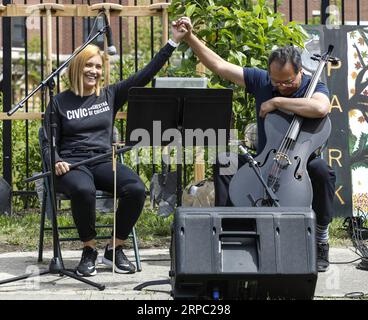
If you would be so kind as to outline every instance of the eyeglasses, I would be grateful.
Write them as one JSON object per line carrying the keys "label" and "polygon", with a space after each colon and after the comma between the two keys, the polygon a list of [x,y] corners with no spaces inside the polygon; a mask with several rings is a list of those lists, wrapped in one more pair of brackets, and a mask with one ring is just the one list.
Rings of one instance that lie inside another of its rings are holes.
{"label": "eyeglasses", "polygon": [[286,87],[290,87],[294,86],[295,83],[297,79],[300,72],[298,72],[298,73],[295,77],[294,79],[290,79],[285,81],[279,82],[274,82],[272,79],[271,82],[272,86],[277,87],[282,87],[280,86]]}

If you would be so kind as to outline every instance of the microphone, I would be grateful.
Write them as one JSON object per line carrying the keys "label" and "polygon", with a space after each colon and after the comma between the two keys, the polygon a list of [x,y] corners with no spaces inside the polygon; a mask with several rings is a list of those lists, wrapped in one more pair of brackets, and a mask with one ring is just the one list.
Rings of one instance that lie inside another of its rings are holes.
{"label": "microphone", "polygon": [[239,149],[242,155],[244,155],[246,159],[246,163],[247,162],[252,165],[254,166],[258,166],[258,162],[254,160],[254,159],[248,151],[246,147],[244,147],[241,145],[239,145]]}
{"label": "microphone", "polygon": [[115,55],[117,52],[116,48],[113,44],[112,38],[112,34],[108,19],[107,18],[105,11],[102,11],[102,13],[104,17],[105,31],[107,42],[107,51],[108,55]]}

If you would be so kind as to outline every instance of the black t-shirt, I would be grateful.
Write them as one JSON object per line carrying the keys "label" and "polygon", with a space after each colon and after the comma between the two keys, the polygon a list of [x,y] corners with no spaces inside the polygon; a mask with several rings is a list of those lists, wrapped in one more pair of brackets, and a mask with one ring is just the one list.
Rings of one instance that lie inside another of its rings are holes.
{"label": "black t-shirt", "polygon": [[[128,99],[128,90],[132,87],[142,87],[149,83],[156,74],[163,66],[176,48],[167,43],[146,66],[141,70],[127,79],[101,89],[99,96],[94,95],[81,97],[69,90],[64,91],[54,97],[54,106],[55,114],[54,121],[56,125],[55,143],[56,147],[55,161],[63,161],[63,154],[73,150],[106,152],[112,149],[113,125],[116,114]],[[47,160],[49,159],[48,141],[43,144],[43,153]],[[46,109],[44,129],[49,121],[50,104]]]}

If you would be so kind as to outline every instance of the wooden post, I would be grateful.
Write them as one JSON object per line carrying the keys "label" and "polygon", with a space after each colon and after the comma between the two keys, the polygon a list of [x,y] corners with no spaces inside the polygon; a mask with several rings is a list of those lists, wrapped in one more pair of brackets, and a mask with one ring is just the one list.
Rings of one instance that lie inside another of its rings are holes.
{"label": "wooden post", "polygon": [[199,76],[204,77],[205,75],[206,69],[204,65],[201,62],[197,64],[196,68],[196,72]]}
{"label": "wooden post", "polygon": [[[105,34],[104,45],[104,53],[103,57],[104,59],[104,85],[106,86],[110,84],[110,57],[107,51],[108,46],[107,42],[107,38]],[[111,11],[107,10],[105,12],[107,19],[107,20],[110,25],[110,12]]]}
{"label": "wooden post", "polygon": [[[195,160],[194,177],[195,183],[196,183],[205,179],[205,172],[204,151],[204,147],[195,147]],[[196,71],[199,76],[203,77],[205,74],[206,67],[201,63],[198,63],[196,67]]]}
{"label": "wooden post", "polygon": [[168,13],[166,9],[162,11],[162,26],[163,30],[162,35],[162,45],[163,45],[167,42],[169,38],[169,33],[168,35],[169,29]]}
{"label": "wooden post", "polygon": [[[154,16],[158,17],[162,16],[162,11],[170,5],[170,3],[155,3],[157,4],[146,6],[132,6],[134,5],[126,6],[122,6],[123,10],[117,14],[113,13],[111,14],[114,15],[128,17],[141,17]],[[85,4],[63,4],[64,11],[57,11],[53,13],[53,16],[60,17],[91,17],[99,15],[96,10],[92,10],[92,6],[89,6]],[[11,17],[23,17],[32,15],[29,9],[33,5],[15,4],[9,4],[4,7],[0,7],[0,16]],[[116,6],[120,6],[119,4],[109,3],[102,3],[105,7],[110,5],[110,11],[115,11]],[[45,17],[45,12],[40,15]],[[50,3],[50,5],[55,5],[54,3]]]}
{"label": "wooden post", "polygon": [[169,38],[168,33],[168,22],[169,24],[167,8],[170,6],[170,3],[155,3],[157,4],[152,4],[148,6],[149,10],[150,10],[153,12],[160,12],[161,10],[162,24],[162,45],[166,44]]}
{"label": "wooden post", "polygon": [[52,73],[52,14],[50,9],[47,9],[46,12],[46,74],[48,75]]}
{"label": "wooden post", "polygon": [[[29,9],[30,13],[35,15],[39,14],[40,16],[44,12],[46,19],[46,74],[49,75],[53,72],[52,62],[52,28],[53,30],[52,23],[52,17],[54,12],[59,11],[64,11],[64,6],[60,4],[50,3],[44,3],[42,4],[38,4],[30,6]],[[50,96],[46,95],[46,104],[48,104]]]}
{"label": "wooden post", "polygon": [[205,171],[204,152],[204,147],[195,147],[195,159],[194,178],[194,182],[196,183],[205,179]]}

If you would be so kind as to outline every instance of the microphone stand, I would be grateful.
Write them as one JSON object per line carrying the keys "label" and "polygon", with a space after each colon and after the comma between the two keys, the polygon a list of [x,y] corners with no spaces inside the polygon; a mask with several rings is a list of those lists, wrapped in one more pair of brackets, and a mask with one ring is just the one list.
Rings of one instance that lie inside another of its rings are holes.
{"label": "microphone stand", "polygon": [[76,55],[77,55],[96,38],[107,31],[107,26],[103,26],[94,36],[89,39],[79,48],[61,65],[36,87],[29,95],[24,98],[12,109],[7,114],[10,116],[23,106],[25,102],[29,99],[38,91],[42,88],[43,89],[47,86],[49,90],[49,104],[51,111],[49,114],[49,119],[46,119],[46,128],[49,142],[50,166],[50,172],[47,181],[49,185],[49,195],[51,202],[51,218],[53,238],[53,257],[49,265],[49,269],[42,271],[38,274],[30,273],[0,281],[0,285],[28,278],[51,273],[54,274],[65,275],[90,285],[99,289],[100,290],[104,290],[105,286],[86,279],[75,274],[73,270],[69,270],[65,269],[61,253],[57,222],[57,212],[55,188],[55,152],[56,148],[55,143],[55,135],[56,125],[54,122],[54,115],[55,111],[54,104],[54,95],[53,91],[55,86],[54,77],[60,73]]}
{"label": "microphone stand", "polygon": [[[72,169],[76,168],[82,165],[90,163],[110,156],[112,156],[113,152],[109,150],[109,152],[84,160],[74,163],[69,165],[69,168]],[[51,175],[51,171],[46,171],[48,172],[41,173],[33,176],[24,180],[25,183],[33,182],[33,181],[50,176]],[[122,154],[132,149],[134,147],[132,146],[126,146],[124,147],[119,149],[114,153],[117,155],[122,153]]]}

